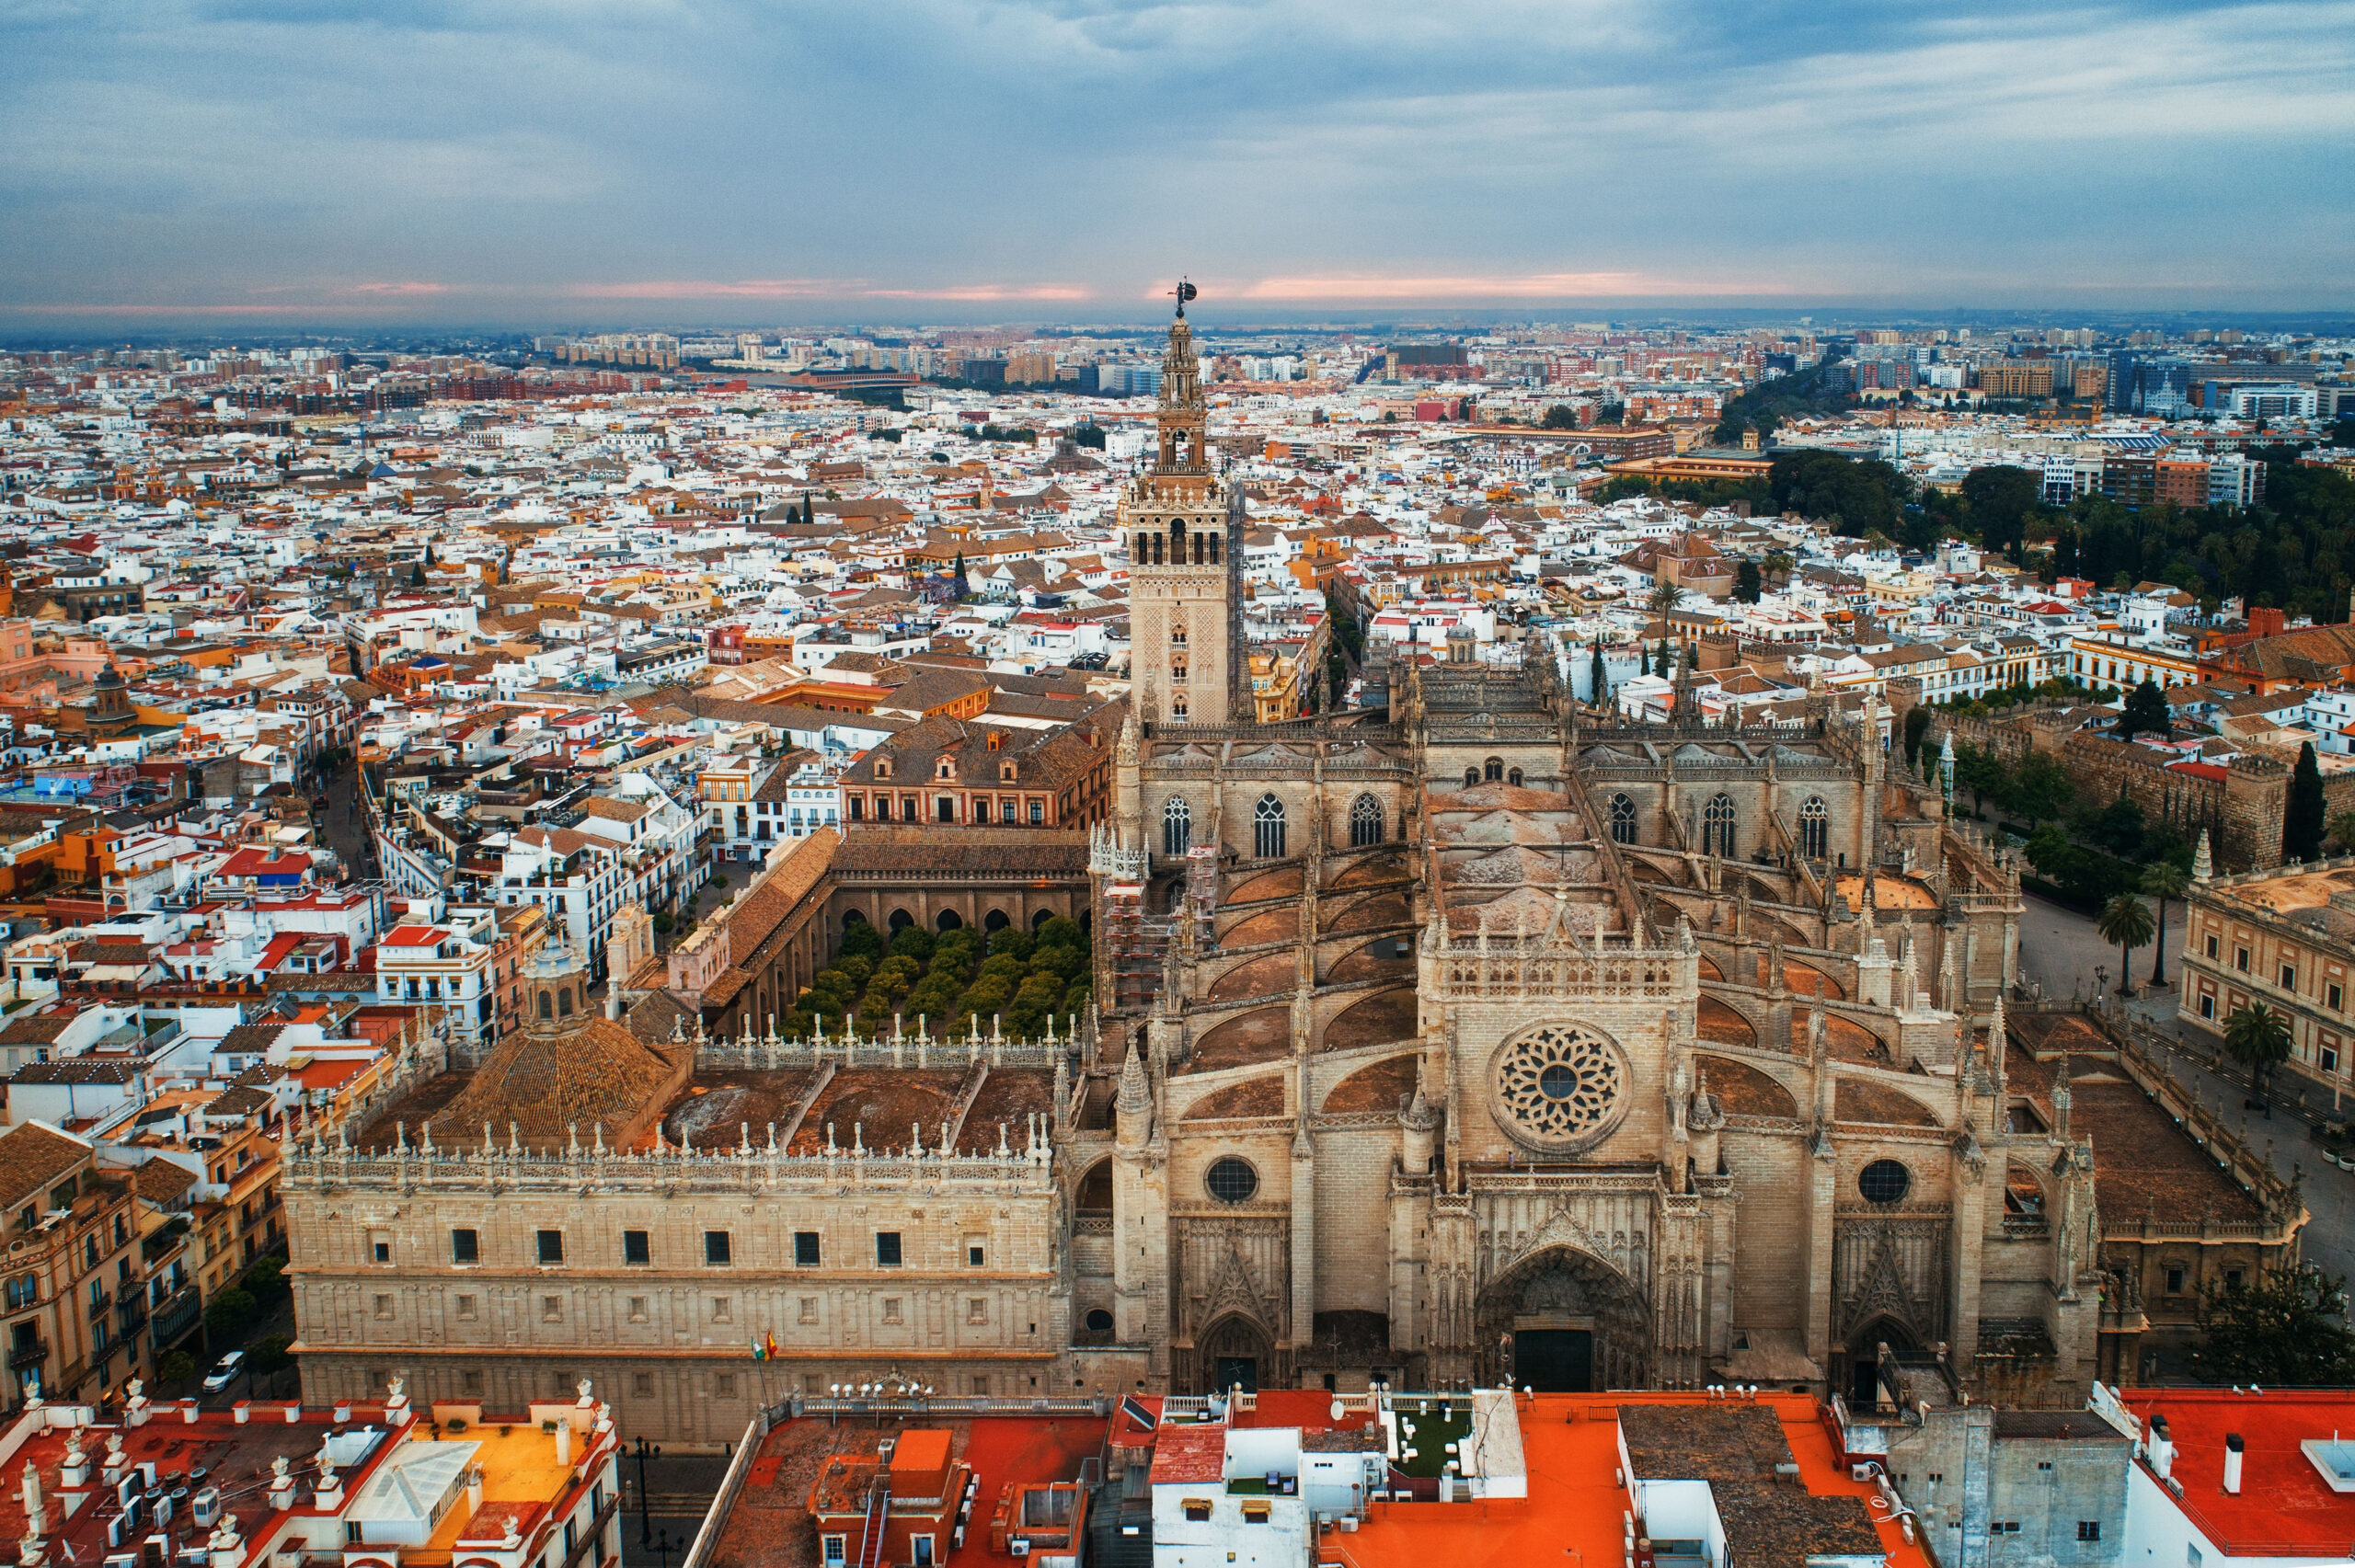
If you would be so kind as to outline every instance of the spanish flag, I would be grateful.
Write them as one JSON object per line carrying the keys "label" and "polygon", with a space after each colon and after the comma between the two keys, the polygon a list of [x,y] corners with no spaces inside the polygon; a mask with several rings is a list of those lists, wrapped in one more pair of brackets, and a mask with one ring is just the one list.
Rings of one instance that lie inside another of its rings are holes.
{"label": "spanish flag", "polygon": [[779,1348],[773,1333],[764,1332],[762,1359],[775,1358],[779,1353]]}

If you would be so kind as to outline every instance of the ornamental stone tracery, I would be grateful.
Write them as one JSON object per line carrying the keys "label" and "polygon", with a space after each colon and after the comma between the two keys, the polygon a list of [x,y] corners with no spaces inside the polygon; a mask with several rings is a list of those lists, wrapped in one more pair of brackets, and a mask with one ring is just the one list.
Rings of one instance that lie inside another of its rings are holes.
{"label": "ornamental stone tracery", "polygon": [[1630,1070],[1624,1055],[1608,1037],[1582,1025],[1546,1024],[1523,1031],[1500,1046],[1490,1062],[1491,1095],[1499,1124],[1513,1138],[1534,1149],[1551,1153],[1574,1153],[1602,1141],[1614,1127],[1626,1108]]}

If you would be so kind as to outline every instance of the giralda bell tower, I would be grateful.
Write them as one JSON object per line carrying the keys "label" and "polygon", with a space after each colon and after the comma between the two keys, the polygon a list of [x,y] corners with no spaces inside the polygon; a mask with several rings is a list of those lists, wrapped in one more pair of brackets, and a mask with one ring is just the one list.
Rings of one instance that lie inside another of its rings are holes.
{"label": "giralda bell tower", "polygon": [[1198,724],[1248,722],[1254,717],[1247,660],[1241,631],[1244,504],[1240,485],[1223,484],[1212,472],[1206,437],[1207,411],[1191,330],[1183,308],[1198,291],[1182,281],[1162,370],[1155,460],[1129,486],[1120,508],[1131,559],[1132,687],[1139,718],[1149,723]]}

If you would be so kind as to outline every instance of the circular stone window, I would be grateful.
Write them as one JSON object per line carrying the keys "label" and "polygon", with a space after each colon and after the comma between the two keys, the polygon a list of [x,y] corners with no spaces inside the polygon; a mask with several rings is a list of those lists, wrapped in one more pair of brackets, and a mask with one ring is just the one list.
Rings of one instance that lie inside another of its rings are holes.
{"label": "circular stone window", "polygon": [[1111,1332],[1115,1325],[1114,1317],[1109,1311],[1102,1309],[1094,1309],[1086,1313],[1085,1325],[1089,1332],[1101,1333]]}
{"label": "circular stone window", "polygon": [[1618,1048],[1603,1035],[1579,1026],[1546,1024],[1526,1032],[1501,1046],[1492,1062],[1493,1094],[1504,1127],[1522,1141],[1554,1151],[1569,1151],[1599,1140],[1615,1123],[1626,1106],[1629,1070]]}
{"label": "circular stone window", "polygon": [[1205,1176],[1205,1185],[1211,1196],[1222,1202],[1236,1205],[1249,1200],[1257,1192],[1258,1178],[1253,1167],[1243,1160],[1232,1156],[1220,1158],[1211,1165]]}
{"label": "circular stone window", "polygon": [[1858,1190],[1867,1201],[1877,1204],[1893,1204],[1902,1201],[1910,1191],[1911,1176],[1907,1168],[1897,1161],[1883,1159],[1870,1162],[1858,1174]]}

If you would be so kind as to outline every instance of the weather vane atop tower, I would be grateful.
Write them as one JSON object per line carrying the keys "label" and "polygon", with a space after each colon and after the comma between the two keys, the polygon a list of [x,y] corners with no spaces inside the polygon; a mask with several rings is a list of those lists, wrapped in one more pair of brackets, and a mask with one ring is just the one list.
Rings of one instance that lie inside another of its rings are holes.
{"label": "weather vane atop tower", "polygon": [[1178,301],[1176,312],[1177,318],[1185,318],[1185,304],[1189,301],[1196,299],[1199,293],[1198,288],[1181,278],[1180,283],[1171,292]]}

